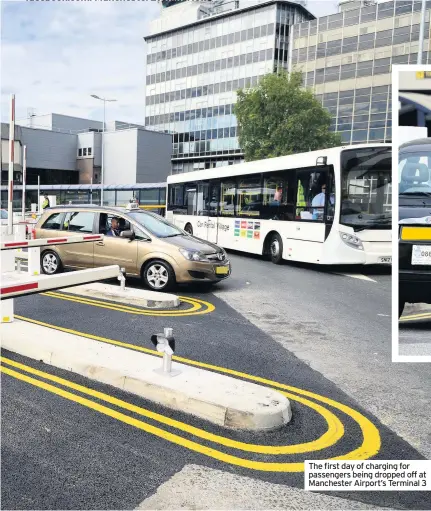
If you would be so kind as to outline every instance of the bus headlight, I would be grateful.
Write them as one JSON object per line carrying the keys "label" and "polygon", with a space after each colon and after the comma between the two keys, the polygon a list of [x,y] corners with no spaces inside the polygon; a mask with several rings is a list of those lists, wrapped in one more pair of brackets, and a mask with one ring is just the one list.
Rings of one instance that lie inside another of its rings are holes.
{"label": "bus headlight", "polygon": [[340,232],[340,236],[343,242],[347,245],[351,247],[355,248],[359,250],[364,250],[364,248],[361,240],[355,236],[354,235]]}
{"label": "bus headlight", "polygon": [[187,260],[194,261],[209,262],[205,255],[198,251],[193,251],[185,249],[179,249],[180,252]]}

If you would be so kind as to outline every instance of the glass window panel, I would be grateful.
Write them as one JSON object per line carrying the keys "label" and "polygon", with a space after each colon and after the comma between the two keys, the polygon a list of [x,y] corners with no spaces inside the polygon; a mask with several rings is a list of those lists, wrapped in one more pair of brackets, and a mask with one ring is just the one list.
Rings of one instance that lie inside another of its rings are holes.
{"label": "glass window panel", "polygon": [[222,182],[221,186],[220,211],[220,216],[234,216],[235,201],[236,191],[236,184],[234,180],[228,180]]}
{"label": "glass window panel", "polygon": [[[95,217],[95,213],[87,212],[70,212],[66,214],[65,220],[63,226],[63,230],[66,230],[74,232],[87,233],[93,233],[93,225]],[[129,199],[130,197],[130,191],[129,193]]]}
{"label": "glass window panel", "polygon": [[358,131],[353,131],[352,136],[352,142],[366,142],[367,140],[367,134],[368,134],[367,130],[356,130]]}
{"label": "glass window panel", "polygon": [[[238,178],[238,182],[236,206],[236,214],[240,216],[259,217],[262,204],[262,193],[261,180],[260,176],[240,177]],[[246,235],[249,236],[249,230]]]}
{"label": "glass window panel", "polygon": [[59,230],[61,226],[61,218],[63,214],[64,213],[55,213],[48,218],[43,225],[42,228],[43,229]]}

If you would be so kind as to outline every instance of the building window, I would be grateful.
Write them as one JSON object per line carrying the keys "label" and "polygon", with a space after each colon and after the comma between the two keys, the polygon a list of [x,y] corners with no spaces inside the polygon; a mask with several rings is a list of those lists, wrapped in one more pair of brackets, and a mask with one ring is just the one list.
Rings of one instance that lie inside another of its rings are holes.
{"label": "building window", "polygon": [[82,155],[82,148],[79,148],[78,152],[78,156],[81,157]]}
{"label": "building window", "polygon": [[88,156],[90,156],[92,155],[92,148],[88,148],[88,154],[87,152]]}
{"label": "building window", "polygon": [[83,156],[87,156],[87,148],[83,148]]}

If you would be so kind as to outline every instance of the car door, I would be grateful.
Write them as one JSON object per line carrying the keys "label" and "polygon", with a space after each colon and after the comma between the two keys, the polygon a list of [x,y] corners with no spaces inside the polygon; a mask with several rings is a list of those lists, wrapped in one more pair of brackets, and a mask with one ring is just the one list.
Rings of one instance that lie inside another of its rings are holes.
{"label": "car door", "polygon": [[[58,245],[58,252],[63,262],[66,266],[70,266],[78,268],[92,268],[94,255],[94,243],[88,242],[78,243]],[[65,214],[62,229],[59,234],[70,236],[94,233],[96,213],[91,211],[70,211]]]}
{"label": "car door", "polygon": [[[137,274],[138,239],[131,240],[126,238],[110,236],[105,235],[103,240],[94,243],[94,266],[98,267],[116,264],[125,269],[127,273]],[[120,232],[126,230],[131,230],[130,222],[122,216],[111,213],[100,213],[98,222],[100,234],[106,234],[110,229],[112,218],[115,217],[120,220]]]}

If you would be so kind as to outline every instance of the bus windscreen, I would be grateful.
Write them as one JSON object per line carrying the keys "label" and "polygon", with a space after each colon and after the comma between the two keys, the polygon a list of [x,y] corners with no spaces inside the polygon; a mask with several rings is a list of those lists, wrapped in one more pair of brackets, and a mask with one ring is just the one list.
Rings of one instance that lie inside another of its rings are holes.
{"label": "bus windscreen", "polygon": [[356,230],[370,229],[391,229],[392,205],[391,150],[387,147],[374,147],[343,150],[341,154],[341,201],[340,224],[351,226]]}

